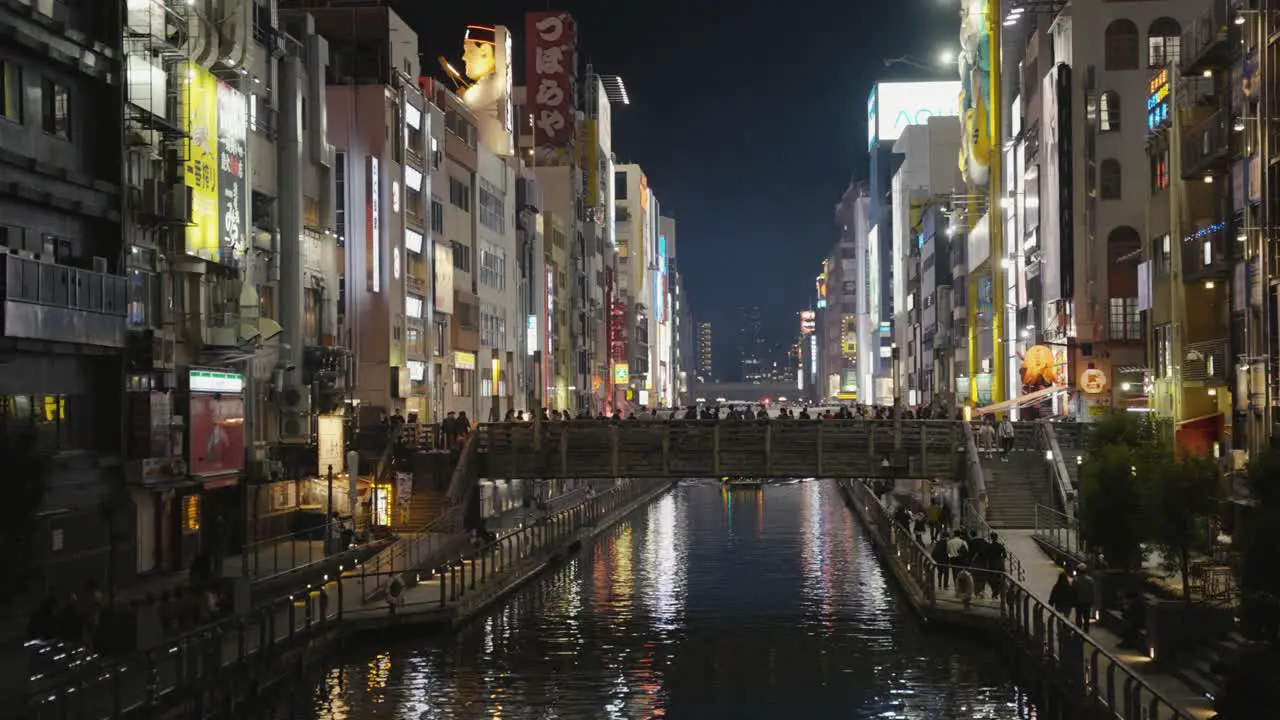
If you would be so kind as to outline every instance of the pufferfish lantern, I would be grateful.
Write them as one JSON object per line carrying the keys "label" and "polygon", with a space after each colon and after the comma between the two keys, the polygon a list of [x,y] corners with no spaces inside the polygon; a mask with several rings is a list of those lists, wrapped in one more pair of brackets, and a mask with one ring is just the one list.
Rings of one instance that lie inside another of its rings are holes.
{"label": "pufferfish lantern", "polygon": [[1050,348],[1044,345],[1035,345],[1028,349],[1022,358],[1021,376],[1024,392],[1031,392],[1053,386],[1057,378],[1057,368],[1054,356]]}

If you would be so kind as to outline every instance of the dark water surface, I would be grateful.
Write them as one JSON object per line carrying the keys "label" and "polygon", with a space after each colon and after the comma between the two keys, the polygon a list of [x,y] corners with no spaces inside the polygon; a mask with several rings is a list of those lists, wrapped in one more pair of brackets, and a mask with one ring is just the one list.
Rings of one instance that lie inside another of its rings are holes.
{"label": "dark water surface", "polygon": [[405,638],[400,644],[362,649],[333,663],[318,686],[295,690],[291,707],[277,717],[320,720],[537,719],[806,719],[909,718],[922,720],[1035,718],[1034,711],[1010,679],[995,644],[922,630],[896,595],[832,483],[811,481],[769,487],[762,492],[724,493],[717,484],[685,485],[608,532],[570,564],[519,592],[454,640],[435,642]]}

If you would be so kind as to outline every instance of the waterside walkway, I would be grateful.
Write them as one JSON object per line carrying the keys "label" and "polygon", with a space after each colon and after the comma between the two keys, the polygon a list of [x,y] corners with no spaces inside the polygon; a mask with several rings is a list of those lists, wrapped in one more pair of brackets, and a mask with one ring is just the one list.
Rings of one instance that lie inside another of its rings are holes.
{"label": "waterside walkway", "polygon": [[1103,709],[1119,720],[1206,720],[1214,715],[1211,703],[1140,654],[1118,648],[1119,638],[1095,625],[1086,636],[1069,619],[1050,608],[1046,600],[1058,574],[1058,567],[1041,551],[1029,532],[1001,531],[1010,554],[1017,559],[1025,580],[1021,582],[1007,573],[1002,573],[1005,591],[999,599],[974,599],[967,609],[952,589],[938,586],[938,568],[927,549],[892,521],[890,513],[862,480],[839,481],[846,501],[865,525],[882,558],[921,615],[930,621],[980,627],[1007,634],[1030,658],[1050,667],[1056,683],[1068,694]]}
{"label": "waterside walkway", "polygon": [[126,659],[106,658],[89,672],[78,673],[78,682],[27,697],[26,701],[0,709],[0,717],[36,720],[73,717],[94,720],[175,712],[184,717],[201,717],[215,709],[233,713],[242,701],[249,701],[276,681],[293,677],[341,635],[409,625],[449,628],[467,622],[486,607],[573,550],[578,545],[671,488],[667,483],[620,481],[608,491],[577,495],[582,501],[559,510],[553,506],[530,525],[508,519],[512,527],[484,547],[466,549],[439,566],[394,571],[407,586],[398,603],[368,592],[371,574],[361,567],[344,568],[340,576],[328,577],[308,591],[257,609],[249,614],[210,625],[147,652]]}

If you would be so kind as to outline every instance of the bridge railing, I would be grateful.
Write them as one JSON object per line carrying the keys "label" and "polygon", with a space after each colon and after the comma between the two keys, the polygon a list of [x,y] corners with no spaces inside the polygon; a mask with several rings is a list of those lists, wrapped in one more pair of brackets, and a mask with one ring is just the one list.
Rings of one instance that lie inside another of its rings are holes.
{"label": "bridge railing", "polygon": [[988,500],[985,481],[985,472],[978,449],[976,434],[972,423],[962,423],[964,443],[966,475],[969,485],[970,497],[976,500],[973,507],[974,515],[985,523]]}
{"label": "bridge railing", "polygon": [[1074,517],[1075,508],[1076,490],[1074,486],[1074,481],[1062,449],[1059,444],[1053,423],[1041,420],[1038,424],[1040,442],[1047,448],[1055,488],[1058,500],[1067,517]]}
{"label": "bridge railing", "polygon": [[1075,557],[1084,558],[1087,553],[1080,536],[1078,518],[1065,514],[1053,508],[1037,504],[1035,508],[1035,516],[1034,535],[1066,553]]}
{"label": "bridge railing", "polygon": [[934,477],[954,475],[961,441],[959,422],[926,420],[682,420],[650,421],[646,420],[491,423],[478,427],[485,453],[486,476],[515,478],[684,477],[763,476],[774,477]]}
{"label": "bridge railing", "polygon": [[[1111,654],[1064,616],[1039,599],[1016,578],[1006,573],[1000,573],[1004,582],[998,609],[1002,625],[1030,654],[1053,660],[1069,688],[1104,705],[1119,720],[1194,720],[1194,716],[1182,709],[1118,658]],[[889,561],[902,563],[918,592],[931,607],[937,604],[937,582],[941,569],[911,533],[893,523],[891,515],[865,483],[858,481],[844,481],[854,501],[861,505],[887,547]]]}

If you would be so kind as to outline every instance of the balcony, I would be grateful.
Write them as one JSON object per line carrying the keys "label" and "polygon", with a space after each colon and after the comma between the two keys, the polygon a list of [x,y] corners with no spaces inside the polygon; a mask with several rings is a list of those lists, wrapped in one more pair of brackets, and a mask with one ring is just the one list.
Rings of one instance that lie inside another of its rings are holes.
{"label": "balcony", "polygon": [[1211,226],[1197,230],[1184,240],[1181,254],[1183,283],[1193,283],[1205,280],[1228,277],[1233,263],[1229,250],[1233,241],[1228,235],[1228,226],[1224,223],[1217,223]]}
{"label": "balcony", "polygon": [[1231,148],[1231,119],[1226,112],[1219,110],[1195,125],[1183,135],[1182,176],[1185,180],[1208,174],[1221,174],[1229,159]]}
{"label": "balcony", "polygon": [[1233,372],[1231,367],[1228,338],[1217,339],[1185,344],[1182,373],[1184,381],[1218,386],[1227,385],[1228,374]]}
{"label": "balcony", "polygon": [[126,343],[127,281],[123,277],[11,255],[0,255],[2,286],[0,290],[4,300],[3,333],[5,337],[70,343],[122,349]]}
{"label": "balcony", "polygon": [[1220,70],[1228,68],[1233,62],[1239,51],[1240,26],[1234,24],[1235,12],[1232,7],[1232,0],[1210,0],[1208,10],[1187,25],[1182,33],[1180,56],[1180,69],[1184,75],[1200,75],[1206,70]]}

